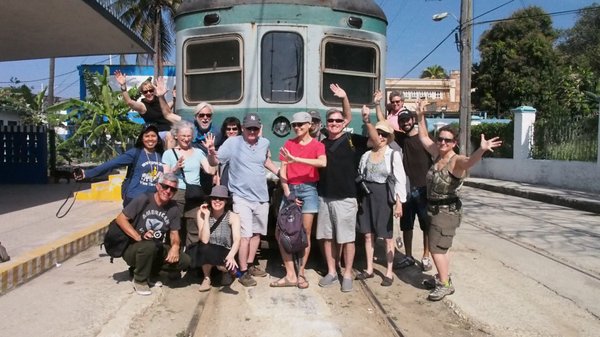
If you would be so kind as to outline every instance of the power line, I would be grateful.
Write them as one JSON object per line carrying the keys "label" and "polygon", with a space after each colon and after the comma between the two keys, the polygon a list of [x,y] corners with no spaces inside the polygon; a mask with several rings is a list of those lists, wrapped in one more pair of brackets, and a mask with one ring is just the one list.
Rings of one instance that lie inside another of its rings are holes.
{"label": "power line", "polygon": [[458,27],[456,27],[440,42],[427,54],[416,64],[402,76],[401,75],[401,79],[404,78],[417,67],[445,42],[452,34],[458,30]]}
{"label": "power line", "polygon": [[[0,81],[0,84],[14,84],[27,83],[45,81],[51,79],[48,77],[44,78],[31,80],[19,80],[19,83]],[[74,73],[78,71],[76,68],[75,70],[71,71],[59,75],[53,76],[56,78],[68,75]],[[97,65],[105,62],[109,60],[108,58],[104,59],[93,64]]]}

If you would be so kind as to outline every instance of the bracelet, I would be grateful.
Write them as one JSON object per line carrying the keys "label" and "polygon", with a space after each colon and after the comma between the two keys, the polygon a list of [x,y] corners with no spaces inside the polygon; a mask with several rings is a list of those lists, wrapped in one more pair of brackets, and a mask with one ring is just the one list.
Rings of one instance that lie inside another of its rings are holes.
{"label": "bracelet", "polygon": [[126,85],[121,85],[120,87],[121,91],[127,91],[127,89]]}

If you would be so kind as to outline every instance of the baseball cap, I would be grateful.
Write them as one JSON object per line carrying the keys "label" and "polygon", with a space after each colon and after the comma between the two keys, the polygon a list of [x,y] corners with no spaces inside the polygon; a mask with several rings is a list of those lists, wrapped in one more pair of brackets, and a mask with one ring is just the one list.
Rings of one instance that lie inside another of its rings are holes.
{"label": "baseball cap", "polygon": [[309,113],[312,119],[316,119],[320,121],[322,120],[319,112],[315,110],[311,110],[310,112],[309,110]]}
{"label": "baseball cap", "polygon": [[399,112],[398,116],[398,120],[407,119],[409,119],[413,117],[412,113],[408,110],[409,109],[404,108]]}
{"label": "baseball cap", "polygon": [[244,117],[243,122],[243,127],[246,128],[251,127],[255,127],[260,128],[261,126],[261,121],[259,116],[255,113],[249,113]]}

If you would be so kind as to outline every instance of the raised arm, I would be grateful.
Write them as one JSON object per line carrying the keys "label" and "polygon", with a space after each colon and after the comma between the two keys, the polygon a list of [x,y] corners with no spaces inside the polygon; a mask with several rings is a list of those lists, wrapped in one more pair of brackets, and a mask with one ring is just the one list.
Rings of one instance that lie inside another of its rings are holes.
{"label": "raised arm", "polygon": [[485,139],[485,135],[481,133],[480,147],[475,151],[469,157],[461,156],[457,158],[455,166],[462,170],[467,170],[474,166],[482,157],[485,152],[489,151],[493,152],[493,149],[501,146],[502,142],[498,137],[494,137],[488,140]]}
{"label": "raised arm", "polygon": [[379,137],[377,132],[370,119],[371,110],[365,105],[364,104],[361,110],[361,111],[363,122],[364,123],[367,130],[367,134],[369,139],[367,144],[374,144],[378,141]]}
{"label": "raised arm", "polygon": [[417,116],[419,137],[424,147],[434,158],[438,156],[438,150],[433,141],[429,136],[427,127],[425,119],[425,107],[427,104],[427,100],[421,100],[417,102],[417,107],[416,112]]}
{"label": "raised arm", "polygon": [[342,114],[344,118],[345,119],[346,119],[348,124],[350,124],[352,117],[350,102],[344,89],[343,89],[337,84],[331,84],[329,89],[333,92],[334,96],[335,96],[342,99]]}
{"label": "raised arm", "polygon": [[171,108],[168,103],[164,97],[167,91],[165,81],[163,77],[158,77],[156,85],[156,95],[159,100],[160,105],[163,117],[171,123],[175,123],[181,120],[181,116],[178,115],[172,112]]}
{"label": "raised arm", "polygon": [[126,76],[120,70],[116,70],[114,74],[116,81],[119,83],[123,98],[126,104],[132,109],[136,111],[141,114],[143,114],[146,112],[146,108],[143,103],[132,100],[128,93],[126,82]]}
{"label": "raised arm", "polygon": [[382,93],[380,90],[376,90],[374,94],[373,95],[373,102],[375,106],[377,121],[382,121],[386,120],[385,114],[383,112],[381,105]]}

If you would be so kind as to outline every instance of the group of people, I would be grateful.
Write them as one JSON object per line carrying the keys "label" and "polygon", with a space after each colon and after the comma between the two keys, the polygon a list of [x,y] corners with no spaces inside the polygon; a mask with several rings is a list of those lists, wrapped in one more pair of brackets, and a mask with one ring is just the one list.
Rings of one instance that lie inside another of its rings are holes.
{"label": "group of people", "polygon": [[[309,238],[314,231],[328,270],[318,282],[321,287],[338,285],[343,292],[352,291],[354,279],[374,278],[373,262],[376,238],[385,241],[386,269],[380,285],[391,286],[394,280],[394,269],[416,265],[412,250],[412,230],[417,216],[424,235],[424,249],[421,265],[425,271],[433,268],[429,253],[439,273],[427,284],[431,286],[430,300],[439,300],[455,291],[449,277],[449,261],[447,253],[461,218],[461,204],[457,192],[468,169],[480,159],[483,153],[501,145],[497,137],[487,140],[481,135],[481,147],[469,157],[454,153],[457,133],[450,127],[440,128],[434,141],[429,137],[424,116],[426,101],[419,101],[416,114],[402,108],[402,96],[394,91],[390,96],[391,109],[385,115],[380,106],[381,92],[374,93],[377,121],[373,126],[369,107],[362,106],[363,136],[345,131],[352,118],[350,103],[345,91],[334,83],[330,87],[334,95],[342,100],[342,109],[330,109],[325,114],[325,128],[321,128],[321,115],[316,111],[294,113],[291,123],[294,134],[279,151],[280,168],[272,162],[268,138],[261,136],[262,122],[257,114],[249,113],[240,121],[234,117],[227,117],[220,129],[212,125],[213,106],[204,102],[197,105],[193,125],[173,113],[164,99],[164,82],[141,84],[143,101],[134,103],[126,93],[125,76],[119,73],[116,77],[128,105],[144,114],[161,114],[168,122],[168,129],[157,122],[145,126],[134,147],[118,157],[91,170],[83,171],[79,179],[101,175],[119,166],[129,165],[123,192],[124,210],[117,216],[117,223],[132,240],[123,257],[133,272],[134,288],[138,294],[148,295],[159,271],[166,268],[174,272],[194,267],[202,270],[201,292],[211,288],[211,271],[214,266],[223,272],[223,285],[231,283],[233,274],[244,287],[257,285],[255,278],[268,275],[255,261],[261,235],[266,235],[270,204],[266,172],[279,176],[284,202],[296,202],[301,207],[303,226]],[[310,287],[304,271],[312,248],[309,242],[302,255],[300,265],[296,269],[292,256],[280,247],[286,275],[271,283],[270,287]],[[367,268],[355,276],[353,272],[356,232],[364,237]],[[393,240],[393,217],[400,218],[403,240]],[[395,253],[404,241],[405,259],[395,260]],[[164,142],[174,142],[166,151]]]}

